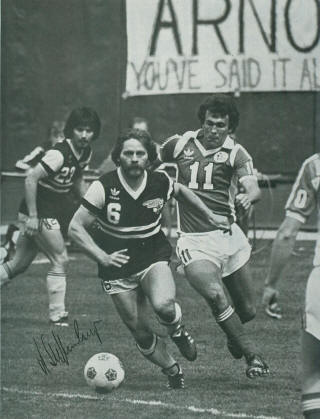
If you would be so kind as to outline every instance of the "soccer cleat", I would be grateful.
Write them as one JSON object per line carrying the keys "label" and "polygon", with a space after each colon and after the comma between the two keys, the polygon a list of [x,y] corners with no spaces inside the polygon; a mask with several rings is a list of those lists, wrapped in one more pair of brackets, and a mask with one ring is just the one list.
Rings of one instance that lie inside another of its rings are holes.
{"label": "soccer cleat", "polygon": [[237,344],[237,343],[229,339],[227,341],[227,346],[229,351],[234,359],[241,359],[243,356],[244,355],[242,350]]}
{"label": "soccer cleat", "polygon": [[[172,367],[168,368],[166,369],[162,369],[162,371],[166,376],[167,374],[168,382],[167,387],[170,389],[183,389],[185,388],[184,375],[178,363],[175,363]],[[169,375],[169,372],[172,368],[173,367],[177,367],[177,373],[173,375]]]}
{"label": "soccer cleat", "polygon": [[50,318],[50,324],[54,326],[67,327],[69,326],[68,319],[68,314],[67,314],[60,317],[56,320],[51,320]]}
{"label": "soccer cleat", "polygon": [[265,312],[268,316],[278,320],[282,319],[282,310],[278,303],[276,302],[274,302],[266,306],[265,311]]}
{"label": "soccer cleat", "polygon": [[190,361],[194,361],[197,357],[197,352],[196,345],[194,340],[185,329],[184,325],[180,325],[179,327],[171,336],[172,341],[175,343],[178,348],[180,352],[186,359]]}
{"label": "soccer cleat", "polygon": [[255,355],[253,355],[247,359],[247,364],[248,366],[246,370],[246,374],[248,378],[252,379],[257,377],[261,377],[269,375],[269,368],[268,366],[259,355],[253,354]]}

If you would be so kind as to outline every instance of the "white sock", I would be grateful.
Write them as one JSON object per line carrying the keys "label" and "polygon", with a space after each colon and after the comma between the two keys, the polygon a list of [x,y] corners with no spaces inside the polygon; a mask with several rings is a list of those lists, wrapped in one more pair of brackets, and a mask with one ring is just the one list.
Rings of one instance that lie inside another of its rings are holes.
{"label": "white sock", "polygon": [[65,311],[65,304],[66,282],[66,274],[63,272],[59,272],[49,271],[47,277],[47,286],[49,301],[49,318],[53,321],[57,321],[61,317],[68,315]]}

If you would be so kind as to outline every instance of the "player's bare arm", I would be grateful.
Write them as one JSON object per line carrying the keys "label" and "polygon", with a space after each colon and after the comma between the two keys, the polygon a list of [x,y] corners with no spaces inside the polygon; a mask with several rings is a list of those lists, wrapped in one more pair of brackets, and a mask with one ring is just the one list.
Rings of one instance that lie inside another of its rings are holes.
{"label": "player's bare arm", "polygon": [[95,216],[82,206],[81,205],[71,220],[68,232],[70,238],[92,259],[106,267],[111,266],[121,267],[129,261],[129,257],[125,254],[128,249],[122,249],[118,251],[108,254],[101,249],[94,241],[87,230],[95,220]]}
{"label": "player's bare arm", "polygon": [[174,183],[174,197],[179,201],[186,204],[190,205],[200,213],[207,217],[211,224],[216,227],[223,229],[230,230],[230,224],[228,218],[225,216],[214,214],[203,202],[194,192],[185,186],[179,183]]}
{"label": "player's bare arm", "polygon": [[265,307],[273,300],[276,300],[278,296],[277,283],[279,282],[281,274],[285,266],[286,265],[293,250],[297,235],[302,223],[298,219],[286,216],[279,229],[273,244],[271,256],[271,260],[268,275],[266,279],[262,302]]}
{"label": "player's bare arm", "polygon": [[247,177],[242,178],[241,183],[245,190],[245,193],[241,193],[236,196],[236,200],[245,210],[249,209],[251,205],[259,200],[261,196],[261,192],[258,183],[257,179],[253,176],[247,176]]}
{"label": "player's bare arm", "polygon": [[76,195],[80,198],[84,196],[87,190],[89,185],[88,184],[85,180],[83,176],[83,174],[81,174],[74,182],[74,184],[73,189]]}
{"label": "player's bare arm", "polygon": [[36,204],[37,190],[39,180],[44,178],[48,176],[48,174],[41,164],[37,164],[35,167],[28,172],[25,182],[25,194],[26,202],[28,209],[29,213],[29,217],[26,223],[25,229],[25,233],[30,236],[34,235],[38,232],[39,226],[39,222],[37,208]]}

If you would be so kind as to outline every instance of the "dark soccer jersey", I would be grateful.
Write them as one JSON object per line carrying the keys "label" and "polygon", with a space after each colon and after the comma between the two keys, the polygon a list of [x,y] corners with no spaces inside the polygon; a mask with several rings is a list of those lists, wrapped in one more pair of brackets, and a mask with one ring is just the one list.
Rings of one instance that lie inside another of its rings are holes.
{"label": "dark soccer jersey", "polygon": [[130,262],[121,268],[107,268],[99,267],[99,275],[104,278],[121,277],[126,277],[131,274],[139,272],[158,260],[168,260],[172,249],[161,231],[161,212],[165,203],[171,196],[173,192],[173,182],[166,173],[161,171],[145,172],[145,176],[140,188],[135,191],[127,184],[121,173],[120,168],[104,175],[98,180],[92,183],[82,201],[82,205],[97,217],[93,229],[93,238],[100,247],[108,253],[126,248],[130,257]]}
{"label": "dark soccer jersey", "polygon": [[[214,150],[206,150],[201,143],[201,131],[188,131],[181,136],[176,135],[168,139],[163,145],[161,149],[161,160],[164,162],[176,162],[178,170],[178,181],[194,191],[214,213],[230,217],[234,217],[235,213],[234,204],[234,200],[236,193],[238,180],[248,176],[253,176],[253,167],[251,157],[243,147],[230,137],[227,138],[222,146]],[[198,215],[190,206],[178,204],[178,227],[182,232],[191,233],[203,232],[212,230],[212,228],[206,219]]]}
{"label": "dark soccer jersey", "polygon": [[[48,173],[48,177],[40,180],[38,186],[36,203],[39,218],[56,218],[59,222],[64,233],[78,205],[75,201],[74,196],[69,193],[77,177],[79,177],[85,166],[89,163],[91,156],[91,148],[88,147],[80,154],[74,149],[70,140],[65,140],[58,143],[45,154],[41,160],[40,163]],[[28,215],[28,211],[26,203],[24,198],[20,206],[19,211]]]}
{"label": "dark soccer jersey", "polygon": [[79,153],[73,147],[71,140],[67,139],[57,143],[53,148],[49,150],[41,160],[40,163],[48,173],[48,177],[40,180],[39,183],[42,187],[46,188],[58,193],[66,193],[70,191],[76,179],[80,176],[82,171],[88,164],[91,158],[92,152],[89,146]]}

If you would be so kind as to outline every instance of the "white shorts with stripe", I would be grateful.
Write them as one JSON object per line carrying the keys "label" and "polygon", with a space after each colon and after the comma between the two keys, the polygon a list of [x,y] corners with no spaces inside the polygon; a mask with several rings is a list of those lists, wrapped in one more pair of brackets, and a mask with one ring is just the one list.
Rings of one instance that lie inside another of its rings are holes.
{"label": "white shorts with stripe", "polygon": [[309,276],[306,289],[305,307],[304,320],[304,327],[307,332],[311,334],[320,341],[320,266],[314,267]]}
{"label": "white shorts with stripe", "polygon": [[249,260],[251,252],[251,247],[245,235],[237,224],[233,223],[230,230],[232,234],[218,230],[202,233],[194,233],[186,234],[182,233],[177,242],[177,254],[184,267],[195,261],[200,260],[209,260],[219,267],[222,271],[222,277],[227,276],[241,268]]}
{"label": "white shorts with stripe", "polygon": [[169,261],[159,261],[152,264],[145,269],[126,278],[123,278],[111,280],[101,279],[102,286],[104,291],[108,294],[116,294],[133,290],[140,286],[141,281],[142,281],[147,273],[157,264],[164,264],[168,266]]}

